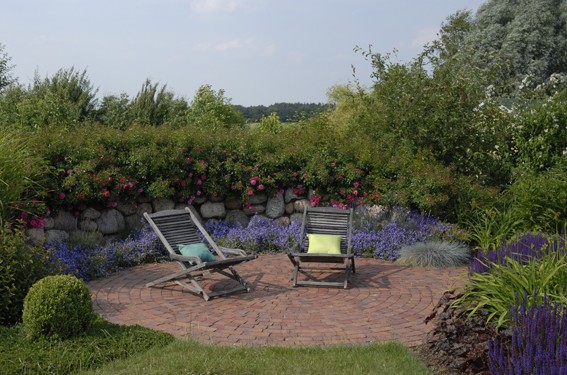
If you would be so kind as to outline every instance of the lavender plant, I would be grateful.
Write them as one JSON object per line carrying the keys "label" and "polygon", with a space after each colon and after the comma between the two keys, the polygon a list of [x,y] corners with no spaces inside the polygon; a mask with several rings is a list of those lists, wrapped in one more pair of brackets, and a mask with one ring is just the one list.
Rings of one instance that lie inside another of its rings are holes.
{"label": "lavender plant", "polygon": [[509,258],[516,260],[522,264],[526,264],[529,260],[541,258],[547,252],[566,252],[565,239],[560,237],[554,237],[541,233],[526,233],[517,239],[503,245],[495,250],[490,249],[486,253],[481,251],[477,254],[469,266],[470,273],[479,273],[488,272],[496,264],[505,264]]}
{"label": "lavender plant", "polygon": [[250,252],[265,253],[284,253],[289,251],[296,243],[300,242],[299,236],[300,232],[300,223],[296,222],[292,223],[288,226],[282,225],[261,216],[254,216],[246,228],[237,225],[231,226],[224,222],[205,224],[205,228],[220,246],[235,248],[239,248]]}
{"label": "lavender plant", "polygon": [[521,304],[510,308],[511,326],[511,334],[503,334],[489,342],[488,356],[491,373],[496,375],[519,374],[536,374],[557,375],[567,373],[567,316],[564,305],[553,303],[546,297],[542,304],[528,306],[526,302],[529,298],[525,295]]}
{"label": "lavender plant", "polygon": [[[399,249],[404,246],[431,239],[447,240],[462,239],[464,232],[454,225],[442,223],[432,217],[420,215],[415,212],[396,210],[397,214],[388,216],[388,222],[380,221],[385,217],[383,213],[376,214],[367,209],[359,209],[355,219],[354,228],[352,234],[352,251],[358,255],[371,255],[378,258],[394,260],[398,257]],[[263,216],[255,215],[251,220],[248,226],[244,228],[238,225],[230,225],[225,222],[210,222],[205,224],[205,228],[219,245],[223,246],[243,249],[247,251],[262,253],[280,253],[289,251],[296,243],[300,242],[300,222],[294,222],[287,226],[281,225]]]}
{"label": "lavender plant", "polygon": [[48,264],[55,273],[70,274],[87,281],[95,278],[104,276],[123,268],[156,260],[165,255],[165,251],[154,232],[146,226],[125,239],[111,242],[105,245],[73,244],[62,242],[49,243],[45,245],[48,255]]}

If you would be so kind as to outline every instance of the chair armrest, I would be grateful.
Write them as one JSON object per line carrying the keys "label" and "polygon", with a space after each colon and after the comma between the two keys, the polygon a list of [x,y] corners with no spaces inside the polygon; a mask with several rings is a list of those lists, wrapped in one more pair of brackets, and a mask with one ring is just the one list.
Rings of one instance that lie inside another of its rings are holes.
{"label": "chair armrest", "polygon": [[195,256],[186,256],[174,254],[170,254],[170,257],[172,260],[184,262],[190,262],[194,264],[199,264],[203,263],[201,259],[199,257]]}
{"label": "chair armrest", "polygon": [[246,256],[247,254],[244,250],[240,249],[235,249],[219,246],[219,247],[223,253],[229,254],[231,255]]}

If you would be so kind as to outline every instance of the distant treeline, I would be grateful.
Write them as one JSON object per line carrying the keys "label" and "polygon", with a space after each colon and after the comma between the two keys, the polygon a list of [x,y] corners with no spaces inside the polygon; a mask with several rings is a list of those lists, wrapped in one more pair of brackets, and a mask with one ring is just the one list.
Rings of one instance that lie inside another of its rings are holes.
{"label": "distant treeline", "polygon": [[277,103],[267,106],[262,105],[245,107],[240,105],[234,105],[235,109],[241,113],[245,118],[247,122],[259,122],[263,116],[268,116],[272,113],[276,113],[279,117],[281,122],[294,122],[301,118],[309,118],[318,113],[322,112],[328,108],[328,104],[318,103]]}

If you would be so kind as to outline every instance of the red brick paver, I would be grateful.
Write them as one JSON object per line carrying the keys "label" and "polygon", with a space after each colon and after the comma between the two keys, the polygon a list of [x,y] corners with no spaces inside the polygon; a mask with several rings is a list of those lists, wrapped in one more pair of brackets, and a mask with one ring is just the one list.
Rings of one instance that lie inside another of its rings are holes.
{"label": "red brick paver", "polygon": [[[364,258],[356,259],[356,273],[350,279],[348,289],[316,287],[291,287],[292,266],[285,255],[261,255],[259,259],[237,266],[238,271],[251,285],[251,293],[240,293],[214,298],[207,302],[172,282],[162,287],[146,288],[145,283],[179,269],[175,263],[148,264],[122,271],[103,279],[93,281],[88,284],[93,296],[95,310],[111,322],[128,325],[140,325],[182,336],[189,336],[202,342],[221,344],[260,345],[326,345],[397,341],[412,347],[421,343],[432,326],[424,324],[424,319],[431,311],[445,290],[462,285],[465,268],[435,270],[401,266],[391,262]],[[231,280],[212,273],[203,284],[209,289],[224,288]]]}

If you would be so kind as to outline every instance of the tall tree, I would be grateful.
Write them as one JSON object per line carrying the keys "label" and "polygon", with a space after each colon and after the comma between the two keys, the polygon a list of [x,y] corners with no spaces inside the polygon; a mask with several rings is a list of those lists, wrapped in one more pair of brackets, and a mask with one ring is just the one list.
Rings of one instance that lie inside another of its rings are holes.
{"label": "tall tree", "polygon": [[11,86],[6,92],[0,106],[0,118],[12,125],[19,125],[32,128],[40,128],[49,124],[58,124],[68,126],[73,126],[83,121],[94,118],[97,102],[96,97],[97,89],[94,89],[87,76],[86,71],[79,72],[73,68],[68,69],[61,69],[51,77],[42,78],[36,73],[33,84],[26,88],[18,85]]}
{"label": "tall tree", "polygon": [[199,87],[191,104],[188,113],[188,121],[198,126],[216,128],[238,126],[244,125],[244,118],[241,113],[237,111],[231,103],[230,99],[225,97],[222,89],[215,91],[210,84],[206,84]]}
{"label": "tall tree", "polygon": [[470,64],[476,68],[489,69],[495,73],[494,81],[497,85],[512,91],[528,86],[534,87],[547,81],[553,73],[567,73],[567,0],[489,0],[479,8],[466,41],[470,46],[466,51],[470,56]]}
{"label": "tall tree", "polygon": [[12,77],[11,72],[14,66],[10,64],[11,58],[5,51],[5,46],[0,43],[0,94],[9,86],[17,81]]}

